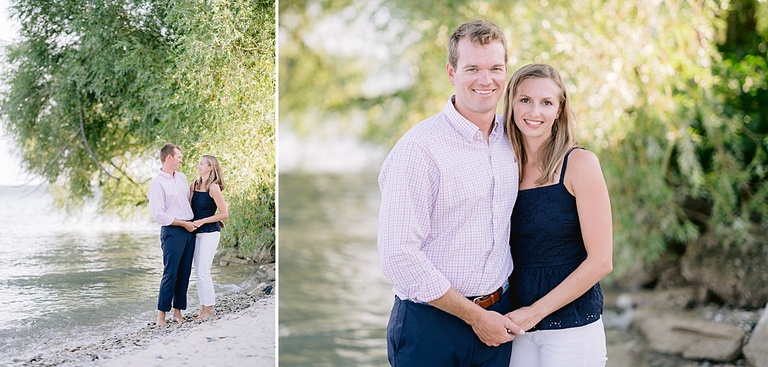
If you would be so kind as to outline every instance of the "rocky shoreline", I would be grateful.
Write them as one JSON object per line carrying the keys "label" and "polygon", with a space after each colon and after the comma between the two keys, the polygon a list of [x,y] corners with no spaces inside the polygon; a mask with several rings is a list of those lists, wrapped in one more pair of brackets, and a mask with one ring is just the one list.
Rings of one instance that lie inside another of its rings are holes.
{"label": "rocky shoreline", "polygon": [[[113,365],[113,361],[127,355],[138,353],[161,340],[187,338],[197,329],[201,329],[207,325],[217,326],[222,322],[236,319],[245,314],[251,316],[253,309],[266,308],[271,307],[272,319],[274,320],[274,297],[273,293],[274,277],[269,284],[263,282],[254,288],[236,293],[219,297],[214,308],[214,318],[202,321],[194,321],[197,312],[190,312],[184,315],[184,323],[180,325],[169,321],[169,325],[164,327],[158,325],[154,322],[150,322],[137,331],[109,336],[99,342],[81,345],[73,345],[61,350],[48,353],[41,353],[30,358],[16,359],[4,365],[10,367],[84,366]],[[274,335],[272,344],[269,348],[274,360]],[[274,331],[274,325],[265,325],[271,327]]]}
{"label": "rocky shoreline", "polygon": [[736,308],[708,301],[706,292],[697,287],[681,287],[672,289],[606,293],[604,318],[609,350],[609,365],[615,367],[749,367],[768,366],[768,316],[765,312],[765,308],[757,309]]}

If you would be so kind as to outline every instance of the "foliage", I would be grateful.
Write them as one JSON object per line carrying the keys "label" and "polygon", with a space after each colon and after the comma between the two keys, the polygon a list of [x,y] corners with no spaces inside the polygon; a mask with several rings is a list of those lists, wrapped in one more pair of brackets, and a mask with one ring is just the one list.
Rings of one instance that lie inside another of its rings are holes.
{"label": "foliage", "polygon": [[9,68],[2,77],[9,88],[3,92],[0,110],[6,119],[6,129],[20,147],[25,169],[46,179],[61,203],[71,210],[96,197],[105,211],[129,214],[145,206],[148,183],[159,165],[156,154],[163,143],[170,142],[183,146],[186,163],[182,170],[192,180],[196,175],[194,168],[200,154],[215,154],[222,163],[229,188],[224,191],[232,216],[222,236],[222,247],[233,248],[239,256],[269,260],[274,258],[274,217],[274,213],[275,2],[259,0],[177,2],[173,0],[48,1],[38,0],[18,0],[13,7],[21,25],[19,42],[7,48]]}
{"label": "foliage", "polygon": [[[313,130],[317,115],[331,116],[362,137],[391,146],[409,127],[441,109],[452,89],[445,75],[445,45],[450,31],[464,21],[483,17],[501,26],[509,38],[510,73],[526,63],[543,62],[555,65],[565,76],[580,125],[580,142],[600,155],[611,195],[614,218],[614,239],[619,273],[639,257],[651,262],[664,254],[676,254],[703,232],[736,227],[742,233],[768,217],[768,188],[766,178],[766,106],[768,102],[765,72],[767,36],[766,26],[757,22],[766,11],[766,4],[748,0],[727,2],[682,0],[658,2],[632,1],[561,0],[456,2],[447,0],[422,1],[382,0],[374,3],[350,0],[317,0],[308,2],[280,1],[280,121],[305,134]],[[363,110],[365,123],[356,122]]]}

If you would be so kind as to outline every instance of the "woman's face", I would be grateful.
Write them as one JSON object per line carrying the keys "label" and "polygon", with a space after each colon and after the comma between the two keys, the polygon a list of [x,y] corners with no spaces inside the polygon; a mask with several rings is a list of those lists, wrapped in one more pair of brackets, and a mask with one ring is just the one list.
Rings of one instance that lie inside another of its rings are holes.
{"label": "woman's face", "polygon": [[554,121],[558,116],[560,109],[560,99],[561,91],[558,85],[552,80],[548,78],[529,78],[520,82],[514,96],[513,106],[514,110],[514,121],[516,125],[526,139],[545,140],[550,138]]}
{"label": "woman's face", "polygon": [[211,165],[210,164],[207,159],[203,158],[201,158],[197,166],[197,171],[198,175],[203,176],[207,174],[209,174],[212,169]]}

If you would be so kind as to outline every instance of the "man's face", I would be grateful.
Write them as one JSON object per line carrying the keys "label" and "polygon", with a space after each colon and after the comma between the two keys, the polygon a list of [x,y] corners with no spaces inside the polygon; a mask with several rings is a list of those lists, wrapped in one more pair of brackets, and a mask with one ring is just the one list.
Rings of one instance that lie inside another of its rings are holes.
{"label": "man's face", "polygon": [[457,45],[458,57],[455,70],[449,63],[447,69],[450,81],[454,85],[456,94],[455,105],[458,112],[471,121],[486,119],[489,113],[495,114],[498,103],[503,94],[503,90],[506,79],[506,65],[503,45],[498,41],[485,45],[473,43],[466,39],[461,39]]}
{"label": "man's face", "polygon": [[180,151],[181,150],[175,149],[173,155],[169,155],[166,159],[167,164],[169,169],[171,169],[176,172],[179,168],[182,162],[182,155]]}

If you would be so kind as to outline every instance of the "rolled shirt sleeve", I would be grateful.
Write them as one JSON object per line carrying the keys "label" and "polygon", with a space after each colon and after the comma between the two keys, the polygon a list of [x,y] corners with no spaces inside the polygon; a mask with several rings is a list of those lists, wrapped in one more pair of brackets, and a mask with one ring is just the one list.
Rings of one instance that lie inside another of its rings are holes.
{"label": "rolled shirt sleeve", "polygon": [[382,196],[382,204],[380,209],[378,241],[383,273],[393,284],[394,290],[401,298],[427,302],[438,298],[447,292],[451,285],[450,281],[438,270],[422,249],[428,241],[431,225],[430,220],[434,202],[433,192],[437,185],[438,175],[430,157],[423,149],[411,141],[393,151],[384,166],[379,179]]}

